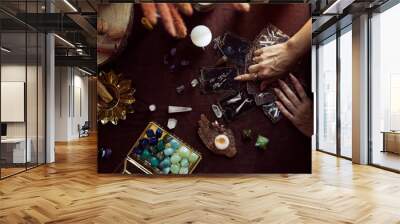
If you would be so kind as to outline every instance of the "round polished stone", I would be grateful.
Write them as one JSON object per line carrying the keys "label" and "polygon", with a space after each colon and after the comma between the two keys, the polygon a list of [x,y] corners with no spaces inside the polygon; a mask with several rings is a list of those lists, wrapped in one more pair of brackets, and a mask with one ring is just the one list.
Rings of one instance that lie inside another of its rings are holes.
{"label": "round polished stone", "polygon": [[163,141],[166,143],[168,143],[173,139],[170,135],[167,134],[163,137]]}
{"label": "round polished stone", "polygon": [[174,153],[174,149],[170,148],[166,148],[164,151],[164,155],[169,156],[170,156]]}
{"label": "round polished stone", "polygon": [[150,158],[151,154],[149,150],[146,149],[144,150],[143,151],[140,157],[141,157],[142,160],[148,160]]}
{"label": "round polished stone", "polygon": [[190,150],[186,147],[185,146],[181,147],[178,151],[179,155],[183,158],[188,158],[190,154]]}
{"label": "round polished stone", "polygon": [[150,138],[155,136],[155,134],[153,130],[152,129],[148,129],[146,132],[147,137]]}
{"label": "round polished stone", "polygon": [[166,167],[162,169],[163,174],[169,174],[171,169],[170,167]]}
{"label": "round polished stone", "polygon": [[150,145],[156,145],[158,143],[158,139],[155,137],[151,137],[149,143],[150,141]]}
{"label": "round polished stone", "polygon": [[177,149],[180,147],[180,143],[175,139],[172,139],[170,142],[170,143],[173,149],[174,147],[175,151]]}
{"label": "round polished stone", "polygon": [[189,171],[188,167],[181,167],[179,171],[179,174],[188,174],[189,172]]}
{"label": "round polished stone", "polygon": [[190,163],[196,162],[199,158],[199,157],[196,153],[192,152],[193,153],[190,153],[189,159]]}
{"label": "round polished stone", "polygon": [[157,129],[155,134],[157,138],[160,138],[161,137],[163,133],[162,129],[158,128]]}
{"label": "round polished stone", "polygon": [[165,149],[165,145],[163,141],[161,140],[159,140],[156,147],[157,151],[159,151],[159,152]]}
{"label": "round polished stone", "polygon": [[139,143],[142,148],[146,148],[149,144],[149,139],[145,138],[144,138],[140,140]]}
{"label": "round polished stone", "polygon": [[160,153],[159,151],[156,155],[156,156],[160,161],[164,159],[165,157],[164,153],[163,152],[162,150]]}
{"label": "round polished stone", "polygon": [[144,150],[140,147],[135,147],[133,151],[135,153],[133,154],[140,155],[141,155],[143,151]]}
{"label": "round polished stone", "polygon": [[188,159],[184,158],[180,161],[181,168],[182,167],[188,167],[189,166],[189,162]]}
{"label": "round polished stone", "polygon": [[180,162],[181,160],[181,156],[180,158],[179,154],[176,153],[172,155],[170,161],[171,159],[171,163],[176,164]]}
{"label": "round polished stone", "polygon": [[165,159],[161,161],[159,165],[161,167],[159,168],[163,168],[170,167],[171,166],[171,162],[168,156],[167,158],[163,158]]}
{"label": "round polished stone", "polygon": [[178,174],[180,170],[180,168],[179,164],[172,164],[170,169],[173,174]]}
{"label": "round polished stone", "polygon": [[159,163],[159,160],[155,157],[151,157],[150,159],[150,163],[153,168],[154,168],[158,167]]}

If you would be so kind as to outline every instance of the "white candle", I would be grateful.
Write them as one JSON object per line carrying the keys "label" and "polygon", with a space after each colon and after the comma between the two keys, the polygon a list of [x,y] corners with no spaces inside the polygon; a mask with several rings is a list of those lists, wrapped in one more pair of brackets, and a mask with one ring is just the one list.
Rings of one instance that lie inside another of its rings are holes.
{"label": "white candle", "polygon": [[215,147],[219,150],[223,150],[227,149],[230,143],[229,138],[225,135],[222,134],[217,136],[216,137],[214,141]]}
{"label": "white candle", "polygon": [[195,46],[200,47],[206,47],[211,42],[212,38],[212,34],[209,28],[203,25],[200,25],[193,28],[190,35],[192,41]]}

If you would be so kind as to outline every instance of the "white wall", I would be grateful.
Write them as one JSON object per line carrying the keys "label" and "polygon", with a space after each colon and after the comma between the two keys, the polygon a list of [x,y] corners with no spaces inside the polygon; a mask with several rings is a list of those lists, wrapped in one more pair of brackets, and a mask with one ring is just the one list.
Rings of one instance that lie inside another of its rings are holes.
{"label": "white wall", "polygon": [[88,121],[88,78],[81,72],[78,69],[70,67],[56,67],[55,76],[56,76],[55,91],[55,141],[70,141],[79,137],[78,129],[78,125],[83,125],[85,121]]}

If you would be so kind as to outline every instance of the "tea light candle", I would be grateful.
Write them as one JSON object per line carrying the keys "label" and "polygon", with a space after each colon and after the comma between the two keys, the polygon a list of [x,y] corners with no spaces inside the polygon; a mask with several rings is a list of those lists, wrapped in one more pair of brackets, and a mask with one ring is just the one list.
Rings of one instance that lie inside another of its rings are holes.
{"label": "tea light candle", "polygon": [[226,135],[221,134],[221,135],[216,136],[215,140],[214,141],[215,147],[219,150],[224,150],[228,148],[229,144],[230,144],[229,139]]}
{"label": "tea light candle", "polygon": [[200,47],[204,47],[211,43],[212,38],[212,34],[209,28],[203,25],[200,25],[193,28],[190,35],[192,41],[195,46]]}

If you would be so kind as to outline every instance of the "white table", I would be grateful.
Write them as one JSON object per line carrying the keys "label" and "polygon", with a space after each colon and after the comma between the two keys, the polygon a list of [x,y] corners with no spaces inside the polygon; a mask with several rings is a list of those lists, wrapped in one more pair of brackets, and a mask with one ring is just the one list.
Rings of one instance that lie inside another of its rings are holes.
{"label": "white table", "polygon": [[[30,138],[27,138],[25,142],[25,138],[4,138],[6,139],[1,139],[1,148],[2,152],[9,151],[7,150],[12,150],[12,163],[22,163],[31,162],[31,145],[32,143]],[[25,145],[27,145],[26,150],[25,152]]]}

